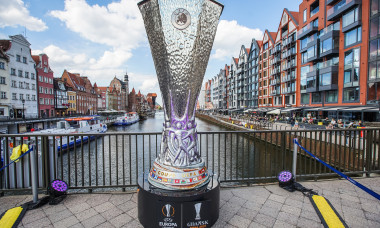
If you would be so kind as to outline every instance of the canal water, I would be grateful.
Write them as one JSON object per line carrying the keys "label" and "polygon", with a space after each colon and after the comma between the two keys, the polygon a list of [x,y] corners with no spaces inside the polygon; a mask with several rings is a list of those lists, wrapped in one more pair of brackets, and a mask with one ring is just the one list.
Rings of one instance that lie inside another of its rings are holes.
{"label": "canal water", "polygon": [[[70,183],[72,187],[104,186],[104,187],[136,185],[137,178],[149,171],[152,163],[160,152],[161,134],[163,127],[164,117],[163,112],[157,112],[156,116],[129,126],[119,127],[113,126],[109,128],[108,133],[121,133],[111,136],[107,135],[84,145],[58,155],[57,160],[57,176]],[[251,178],[274,177],[284,168],[290,168],[291,156],[287,160],[279,153],[280,149],[270,144],[250,139],[241,134],[232,133],[220,133],[231,130],[197,119],[198,140],[201,156],[206,162],[207,167],[219,176],[220,180],[229,181]]]}

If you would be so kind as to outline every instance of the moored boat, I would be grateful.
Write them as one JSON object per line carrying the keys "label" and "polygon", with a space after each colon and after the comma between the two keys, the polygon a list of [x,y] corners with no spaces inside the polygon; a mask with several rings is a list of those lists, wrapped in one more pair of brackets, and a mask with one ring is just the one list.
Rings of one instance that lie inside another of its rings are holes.
{"label": "moored boat", "polygon": [[135,112],[129,112],[120,117],[118,117],[114,123],[114,125],[119,126],[124,126],[133,124],[139,121],[139,115]]}

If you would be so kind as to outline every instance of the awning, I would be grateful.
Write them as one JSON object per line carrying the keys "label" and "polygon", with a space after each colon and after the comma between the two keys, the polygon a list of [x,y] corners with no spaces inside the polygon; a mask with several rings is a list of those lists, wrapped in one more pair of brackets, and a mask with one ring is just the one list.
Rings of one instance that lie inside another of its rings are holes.
{"label": "awning", "polygon": [[252,109],[248,109],[243,112],[245,113],[252,112],[254,110]]}
{"label": "awning", "polygon": [[294,111],[302,109],[298,107],[296,108],[288,108],[281,110],[281,113],[288,113]]}
{"label": "awning", "polygon": [[379,110],[379,108],[372,106],[361,106],[357,107],[349,107],[343,110],[340,111],[351,112],[378,112]]}
{"label": "awning", "polygon": [[281,109],[277,109],[267,112],[267,114],[275,114],[276,115],[281,113]]}
{"label": "awning", "polygon": [[308,111],[318,111],[322,109],[324,107],[307,107],[303,110]]}

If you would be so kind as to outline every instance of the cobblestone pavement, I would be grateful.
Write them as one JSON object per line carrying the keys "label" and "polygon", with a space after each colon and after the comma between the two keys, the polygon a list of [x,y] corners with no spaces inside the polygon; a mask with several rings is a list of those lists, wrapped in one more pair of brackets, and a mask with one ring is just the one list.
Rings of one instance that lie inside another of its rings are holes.
{"label": "cobblestone pavement", "polygon": [[[252,187],[226,188],[221,189],[220,216],[214,227],[253,227],[257,228],[264,227],[298,227],[317,228],[322,227],[320,220],[310,202],[308,198],[299,192],[290,193],[282,189],[275,184],[257,185]],[[101,194],[70,194],[61,204],[54,206],[46,205],[38,209],[28,211],[22,221],[20,227],[115,227],[142,227],[137,218],[137,193],[103,193]],[[301,182],[305,187],[312,188],[328,199],[345,221],[349,227],[380,227],[380,202],[374,198],[345,180],[328,180],[315,182]],[[0,198],[0,213],[15,206],[20,205],[31,200],[31,196],[8,196]],[[380,177],[358,179],[356,180],[375,191],[380,193]]]}

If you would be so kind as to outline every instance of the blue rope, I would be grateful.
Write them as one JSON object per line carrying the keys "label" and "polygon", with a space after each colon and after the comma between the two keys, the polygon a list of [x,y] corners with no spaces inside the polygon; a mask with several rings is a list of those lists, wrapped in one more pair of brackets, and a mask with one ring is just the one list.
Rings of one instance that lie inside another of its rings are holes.
{"label": "blue rope", "polygon": [[23,157],[27,154],[29,154],[33,149],[33,147],[31,147],[28,151],[24,153],[15,160],[13,161],[7,165],[1,168],[0,167],[0,172],[11,165],[12,164],[14,163]]}
{"label": "blue rope", "polygon": [[328,164],[321,160],[313,154],[299,144],[297,139],[294,139],[294,143],[298,145],[299,147],[325,166],[341,176],[353,184],[360,188],[366,192],[379,200],[380,200],[380,195],[377,193],[368,188],[354,180],[341,172],[334,168]]}

